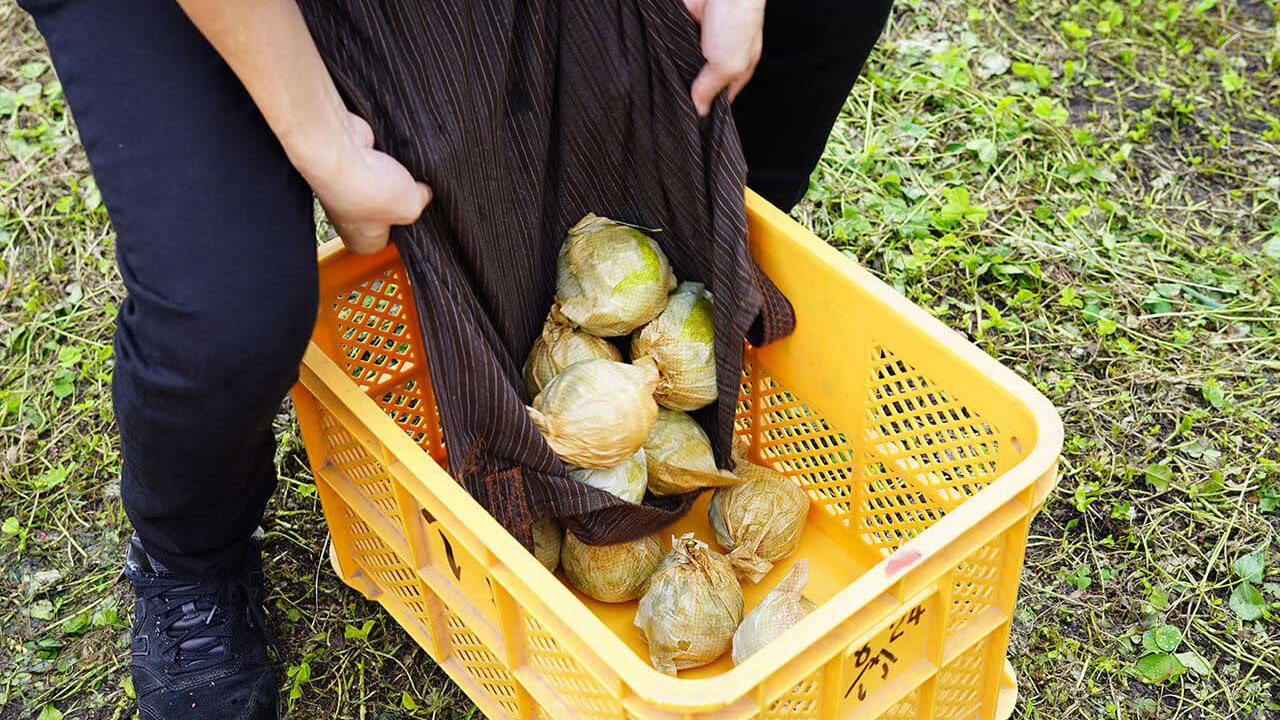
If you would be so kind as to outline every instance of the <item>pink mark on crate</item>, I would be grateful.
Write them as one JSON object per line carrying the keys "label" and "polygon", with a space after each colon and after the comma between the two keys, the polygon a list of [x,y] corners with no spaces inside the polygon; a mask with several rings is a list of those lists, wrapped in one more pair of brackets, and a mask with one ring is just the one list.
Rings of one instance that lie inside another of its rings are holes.
{"label": "pink mark on crate", "polygon": [[893,576],[899,573],[916,562],[921,558],[921,551],[914,549],[903,549],[894,553],[889,559],[886,566],[886,575]]}

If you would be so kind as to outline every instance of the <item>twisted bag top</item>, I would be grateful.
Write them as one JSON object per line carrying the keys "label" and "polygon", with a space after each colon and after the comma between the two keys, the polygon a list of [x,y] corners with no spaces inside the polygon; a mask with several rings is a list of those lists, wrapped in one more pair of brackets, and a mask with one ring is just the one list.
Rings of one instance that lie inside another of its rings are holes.
{"label": "twisted bag top", "polygon": [[697,118],[688,88],[702,64],[697,24],[676,0],[302,0],[300,4],[333,76],[352,110],[370,122],[380,147],[433,186],[434,200],[418,223],[392,232],[410,272],[449,456],[450,471],[489,512],[527,546],[532,546],[531,522],[555,515],[585,543],[615,543],[657,531],[688,511],[695,494],[652,499],[642,506],[628,504],[605,492],[573,481],[528,418],[521,369],[553,301],[557,252],[569,228],[589,211],[645,227],[662,228],[654,234],[680,279],[703,282],[713,292],[719,401],[694,414],[710,435],[719,463],[728,466],[744,336],[765,343],[791,331],[792,308],[748,256],[745,231],[743,158],[726,100],[718,100],[709,119]]}

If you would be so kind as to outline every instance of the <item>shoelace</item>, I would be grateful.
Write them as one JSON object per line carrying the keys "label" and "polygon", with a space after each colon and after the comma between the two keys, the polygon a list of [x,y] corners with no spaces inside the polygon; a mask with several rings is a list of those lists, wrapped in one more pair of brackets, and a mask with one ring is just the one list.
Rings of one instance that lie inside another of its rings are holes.
{"label": "shoelace", "polygon": [[233,659],[226,643],[231,634],[232,610],[244,606],[249,626],[261,632],[269,647],[279,655],[279,650],[268,628],[260,600],[254,597],[244,580],[235,579],[218,582],[193,583],[185,580],[152,577],[142,592],[147,603],[157,599],[161,602],[155,610],[157,626],[160,636],[164,638],[164,652],[174,652],[174,671],[180,673],[194,672],[215,667]]}

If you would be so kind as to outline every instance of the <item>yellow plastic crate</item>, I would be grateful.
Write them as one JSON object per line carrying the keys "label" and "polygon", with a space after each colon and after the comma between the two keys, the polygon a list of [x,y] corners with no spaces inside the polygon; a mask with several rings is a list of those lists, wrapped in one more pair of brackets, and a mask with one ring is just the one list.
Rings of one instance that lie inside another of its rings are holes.
{"label": "yellow plastic crate", "polygon": [[[632,621],[636,604],[608,605],[582,597],[548,572],[443,470],[447,446],[440,430],[407,276],[395,250],[360,257],[331,242],[320,251],[322,311],[293,398],[333,542],[333,563],[343,580],[380,604],[421,644],[489,718],[580,720],[989,720],[1009,717],[1017,692],[1005,655],[1030,520],[1054,486],[1063,428],[1051,404],[1021,379],[758,197],[748,192],[749,231],[754,258],[793,303],[798,320],[794,334],[768,347],[746,349],[736,428],[757,462],[769,464],[798,482],[814,500],[800,549],[759,584],[744,587],[749,608],[802,556],[812,564],[807,594],[820,606],[788,634],[734,669],[728,659],[670,678],[654,670]],[[713,545],[704,498],[671,532],[693,531]]]}

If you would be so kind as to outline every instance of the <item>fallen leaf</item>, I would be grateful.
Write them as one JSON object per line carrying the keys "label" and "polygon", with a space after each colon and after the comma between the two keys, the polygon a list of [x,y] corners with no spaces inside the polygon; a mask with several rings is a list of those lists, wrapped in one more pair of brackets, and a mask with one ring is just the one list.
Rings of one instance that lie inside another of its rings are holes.
{"label": "fallen leaf", "polygon": [[1012,62],[1007,56],[997,51],[993,50],[985,53],[979,58],[976,74],[981,78],[985,79],[1004,74],[1010,69]]}

